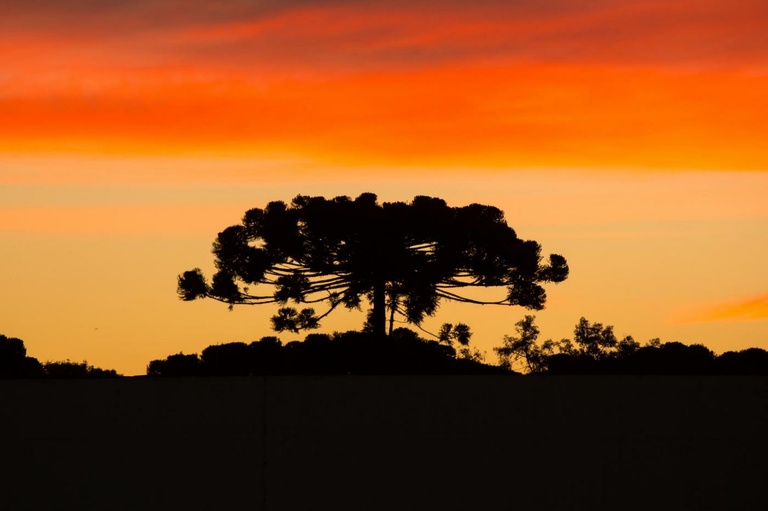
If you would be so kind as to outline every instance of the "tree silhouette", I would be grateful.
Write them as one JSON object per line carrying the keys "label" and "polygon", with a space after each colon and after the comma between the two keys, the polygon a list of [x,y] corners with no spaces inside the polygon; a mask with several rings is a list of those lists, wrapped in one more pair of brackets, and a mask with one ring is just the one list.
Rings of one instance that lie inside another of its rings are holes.
{"label": "tree silhouette", "polygon": [[[442,299],[478,304],[517,305],[536,310],[544,308],[546,294],[540,283],[564,281],[568,274],[566,259],[553,253],[544,264],[539,243],[519,239],[498,208],[476,204],[463,207],[450,207],[440,198],[417,196],[410,202],[378,203],[376,195],[366,192],[353,200],[345,196],[333,198],[298,196],[289,205],[279,201],[246,212],[241,223],[220,232],[213,246],[217,271],[208,282],[199,268],[187,271],[178,277],[178,292],[181,299],[190,300],[206,297],[231,305],[276,303],[283,306],[272,319],[274,330],[295,332],[318,327],[320,320],[340,305],[350,309],[360,308],[364,298],[370,305],[369,324],[374,335],[385,335],[388,312],[390,335],[396,313],[415,325],[434,313]],[[479,299],[466,292],[475,287],[507,288],[501,297],[491,300]],[[312,304],[326,303],[328,309],[318,316]],[[310,305],[300,310],[284,306],[289,302]]]}
{"label": "tree silhouette", "polygon": [[551,354],[552,342],[548,341],[542,346],[538,346],[537,341],[540,331],[534,322],[535,316],[527,315],[515,324],[516,336],[505,335],[503,339],[503,346],[494,348],[498,356],[500,366],[511,370],[513,365],[517,360],[524,360],[527,373],[542,372],[546,367],[546,357]]}
{"label": "tree silhouette", "polygon": [[0,335],[0,378],[97,378],[116,377],[121,376],[114,370],[107,370],[88,365],[86,361],[79,363],[68,360],[64,361],[51,361],[41,364],[38,359],[28,356],[23,340],[16,338]]}
{"label": "tree silhouette", "polygon": [[618,341],[611,325],[605,326],[600,323],[591,323],[582,316],[574,329],[574,339],[548,340],[538,344],[539,329],[535,324],[535,316],[528,315],[516,323],[516,336],[505,335],[502,346],[493,349],[499,357],[500,367],[512,368],[514,363],[520,361],[525,364],[521,367],[528,373],[569,374],[709,374],[714,373],[737,374],[764,374],[768,372],[768,353],[757,348],[737,353],[729,352],[717,358],[711,350],[700,344],[687,345],[677,342],[662,343],[658,338],[652,339],[643,346],[628,335]]}
{"label": "tree silhouette", "polygon": [[43,364],[46,376],[50,378],[111,378],[119,376],[115,370],[107,370],[95,367],[90,365],[85,361],[79,363],[68,360],[64,361],[50,361]]}
{"label": "tree silhouette", "polygon": [[249,344],[238,342],[210,346],[204,349],[201,356],[177,354],[162,360],[152,360],[146,369],[149,376],[235,376],[258,375],[382,375],[405,374],[514,374],[505,369],[485,364],[474,356],[466,356],[460,351],[445,343],[421,338],[414,331],[404,328],[396,328],[388,338],[365,332],[353,331],[329,335],[314,333],[307,335],[303,342],[293,341],[283,345],[276,337],[265,337]]}
{"label": "tree silhouette", "polygon": [[586,318],[581,317],[574,330],[574,340],[579,349],[580,354],[588,356],[594,359],[600,359],[617,347],[618,341],[613,331],[613,326],[609,325],[604,327],[601,323],[596,323],[590,324]]}
{"label": "tree silhouette", "polygon": [[148,364],[146,372],[148,376],[172,376],[176,377],[193,376],[198,376],[202,375],[202,366],[200,358],[195,354],[186,355],[180,352],[179,354],[171,355],[164,359],[153,360]]}
{"label": "tree silhouette", "polygon": [[726,352],[719,356],[715,362],[715,372],[722,374],[743,374],[768,375],[768,351],[760,348],[750,348],[737,352],[732,351]]}
{"label": "tree silhouette", "polygon": [[660,343],[657,347],[649,346],[642,347],[617,362],[615,372],[653,374],[709,374],[713,372],[716,356],[712,351],[700,344],[686,345],[682,343],[674,342]]}
{"label": "tree silhouette", "polygon": [[35,358],[27,356],[27,352],[23,340],[17,338],[0,335],[0,378],[23,378],[44,376],[44,371],[42,366],[39,361]]}

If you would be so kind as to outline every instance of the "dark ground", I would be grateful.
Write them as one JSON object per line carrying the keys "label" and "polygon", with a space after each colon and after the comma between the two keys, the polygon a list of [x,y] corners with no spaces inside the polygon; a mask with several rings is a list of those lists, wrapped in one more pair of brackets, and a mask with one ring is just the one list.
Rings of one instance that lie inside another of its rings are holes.
{"label": "dark ground", "polygon": [[516,377],[512,376],[336,376],[332,377],[154,378],[145,377],[98,380],[0,380],[0,506],[1,510],[270,510],[567,510],[715,510],[768,509],[768,377],[708,376],[569,376]]}

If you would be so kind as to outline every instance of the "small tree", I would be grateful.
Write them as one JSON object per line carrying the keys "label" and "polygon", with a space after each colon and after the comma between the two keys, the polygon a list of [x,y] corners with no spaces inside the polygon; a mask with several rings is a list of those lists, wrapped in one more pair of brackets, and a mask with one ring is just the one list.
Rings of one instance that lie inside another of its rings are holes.
{"label": "small tree", "polygon": [[[377,335],[385,336],[388,311],[391,334],[396,313],[402,315],[408,323],[420,324],[424,317],[433,315],[442,299],[478,304],[517,305],[536,310],[543,308],[547,297],[541,283],[564,281],[568,274],[568,265],[562,256],[553,254],[542,264],[540,245],[534,241],[521,240],[507,224],[501,211],[495,207],[476,204],[463,207],[448,207],[443,199],[419,196],[409,203],[399,202],[379,204],[374,194],[365,193],[353,200],[345,196],[333,198],[298,196],[288,205],[282,202],[271,202],[263,209],[256,208],[246,212],[242,222],[219,233],[213,247],[217,271],[209,282],[198,268],[185,272],[177,278],[180,299],[191,300],[207,297],[230,305],[275,303],[283,306],[272,320],[274,329],[294,331],[318,327],[320,320],[340,305],[350,309],[360,308],[364,298],[370,305],[370,330]],[[497,299],[481,300],[464,292],[477,287],[507,288]],[[327,310],[317,316],[312,305],[325,302]],[[300,310],[284,306],[289,302],[310,305]]]}
{"label": "small tree", "polygon": [[613,326],[609,325],[604,327],[601,323],[596,323],[590,324],[586,318],[582,317],[579,321],[574,330],[574,342],[578,347],[580,354],[586,355],[592,358],[597,359],[605,355],[610,351],[616,348],[618,342],[613,331]]}
{"label": "small tree", "polygon": [[524,369],[529,373],[547,372],[551,356],[556,355],[561,358],[577,360],[587,363],[615,358],[620,359],[630,356],[640,348],[640,344],[629,335],[618,341],[613,332],[613,326],[604,326],[600,323],[591,323],[583,316],[574,328],[574,341],[567,338],[556,341],[548,339],[539,345],[537,342],[540,332],[534,322],[535,316],[528,315],[516,324],[516,336],[505,335],[502,346],[493,349],[498,354],[500,366],[510,369],[515,362],[522,361],[525,365]]}
{"label": "small tree", "polygon": [[554,343],[550,340],[545,341],[542,346],[537,345],[537,341],[540,331],[534,322],[535,316],[527,315],[515,324],[517,336],[504,335],[503,346],[494,348],[499,358],[500,366],[511,370],[514,363],[521,360],[525,363],[526,372],[531,373],[540,372],[546,370],[546,357],[552,354]]}
{"label": "small tree", "polygon": [[631,334],[623,338],[617,343],[616,348],[616,356],[621,359],[629,356],[636,352],[640,349],[641,345],[638,341],[635,341]]}

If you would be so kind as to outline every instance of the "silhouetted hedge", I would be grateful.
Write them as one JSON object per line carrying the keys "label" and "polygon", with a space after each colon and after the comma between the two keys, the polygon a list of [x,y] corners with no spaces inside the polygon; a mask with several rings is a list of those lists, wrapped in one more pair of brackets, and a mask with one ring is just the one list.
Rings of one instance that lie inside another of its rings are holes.
{"label": "silhouetted hedge", "polygon": [[121,376],[114,370],[105,370],[88,365],[85,361],[80,363],[69,361],[46,362],[42,364],[35,358],[26,356],[26,349],[22,340],[17,338],[10,338],[0,334],[0,378],[94,378],[117,377]]}
{"label": "silhouetted hedge", "polygon": [[396,329],[390,337],[381,337],[369,333],[352,331],[343,333],[307,335],[303,342],[293,341],[284,345],[275,337],[265,337],[249,344],[238,342],[209,346],[203,350],[200,356],[179,354],[170,356],[165,359],[151,361],[146,369],[149,376],[230,376],[292,374],[300,375],[329,374],[513,374],[512,371],[471,360],[456,357],[454,348],[434,341],[424,340],[408,329]]}
{"label": "silhouetted hedge", "polygon": [[107,370],[88,365],[86,361],[80,363],[68,361],[48,362],[42,365],[45,372],[45,376],[51,378],[110,378],[119,376],[115,370]]}
{"label": "silhouetted hedge", "polygon": [[558,353],[546,358],[546,374],[602,374],[606,375],[629,374],[672,375],[704,375],[709,374],[768,375],[768,351],[758,348],[751,348],[737,352],[727,352],[718,356],[702,345],[687,345],[677,342],[670,342],[655,346],[646,346],[626,355],[613,354],[597,358],[582,354],[570,354]]}
{"label": "silhouetted hedge", "polygon": [[549,339],[539,343],[540,330],[535,324],[535,316],[527,315],[515,324],[515,334],[504,336],[502,346],[494,348],[501,366],[511,368],[514,362],[520,364],[527,373],[564,375],[585,374],[608,375],[696,375],[719,374],[768,375],[768,352],[759,348],[751,348],[738,352],[727,352],[719,356],[702,344],[685,345],[679,342],[662,343],[659,338],[651,339],[643,346],[630,335],[618,340],[614,333],[613,326],[590,322],[583,316],[575,326],[573,339],[566,338],[556,341]]}
{"label": "silhouetted hedge", "polygon": [[717,374],[761,375],[768,375],[768,351],[758,348],[750,348],[736,352],[730,351],[722,354],[714,361],[713,372]]}

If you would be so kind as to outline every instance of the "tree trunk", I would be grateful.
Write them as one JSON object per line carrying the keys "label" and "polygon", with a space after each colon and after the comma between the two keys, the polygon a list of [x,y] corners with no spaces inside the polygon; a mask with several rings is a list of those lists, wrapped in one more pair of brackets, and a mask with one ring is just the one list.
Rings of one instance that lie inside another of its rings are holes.
{"label": "tree trunk", "polygon": [[396,304],[393,300],[393,304],[392,302],[391,307],[389,322],[389,328],[388,335],[391,336],[393,331],[394,324],[394,320],[396,309]]}
{"label": "tree trunk", "polygon": [[386,336],[386,311],[385,288],[385,282],[378,282],[374,284],[373,293],[372,325],[374,335],[383,337]]}

